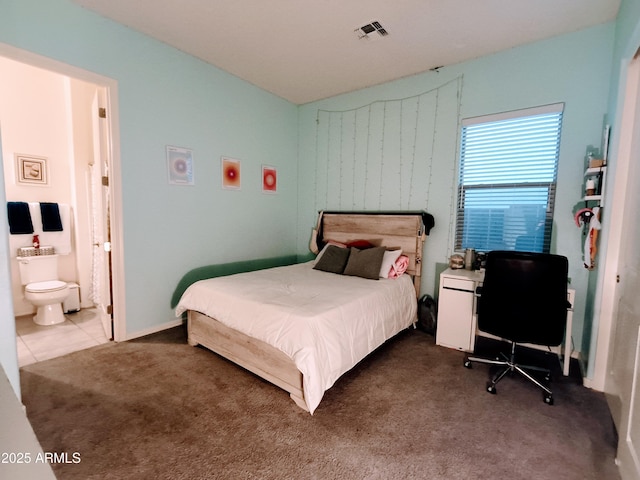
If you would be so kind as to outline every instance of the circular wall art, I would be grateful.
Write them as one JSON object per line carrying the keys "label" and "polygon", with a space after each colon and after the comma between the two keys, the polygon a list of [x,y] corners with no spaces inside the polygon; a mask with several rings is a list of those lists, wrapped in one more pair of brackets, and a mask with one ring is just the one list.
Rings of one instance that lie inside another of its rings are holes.
{"label": "circular wall art", "polygon": [[222,157],[221,161],[222,171],[222,184],[223,188],[230,189],[240,189],[241,184],[241,180],[240,161],[232,158]]}
{"label": "circular wall art", "polygon": [[192,151],[189,149],[171,146],[166,146],[169,183],[177,185],[194,185]]}
{"label": "circular wall art", "polygon": [[275,167],[271,166],[263,165],[262,168],[262,188],[263,192],[268,193],[276,193],[277,189],[277,171]]}

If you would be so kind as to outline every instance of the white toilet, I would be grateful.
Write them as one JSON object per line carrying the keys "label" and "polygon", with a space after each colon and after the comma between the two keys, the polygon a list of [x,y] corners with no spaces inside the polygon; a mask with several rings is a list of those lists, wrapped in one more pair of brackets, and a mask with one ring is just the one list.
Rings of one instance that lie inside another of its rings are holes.
{"label": "white toilet", "polygon": [[69,294],[69,288],[66,282],[58,280],[58,254],[22,257],[17,257],[22,285],[25,285],[25,299],[37,307],[37,312],[33,319],[36,324],[47,326],[62,323],[65,319],[62,308],[62,303]]}

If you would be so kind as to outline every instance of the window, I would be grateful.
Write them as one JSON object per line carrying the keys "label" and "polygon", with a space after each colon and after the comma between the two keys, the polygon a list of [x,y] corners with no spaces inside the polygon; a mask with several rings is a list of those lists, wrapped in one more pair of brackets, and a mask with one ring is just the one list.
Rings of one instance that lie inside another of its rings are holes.
{"label": "window", "polygon": [[456,230],[456,249],[474,248],[478,251],[505,250],[516,250],[548,253],[550,249],[563,105],[557,104],[547,106],[463,120],[462,124]]}

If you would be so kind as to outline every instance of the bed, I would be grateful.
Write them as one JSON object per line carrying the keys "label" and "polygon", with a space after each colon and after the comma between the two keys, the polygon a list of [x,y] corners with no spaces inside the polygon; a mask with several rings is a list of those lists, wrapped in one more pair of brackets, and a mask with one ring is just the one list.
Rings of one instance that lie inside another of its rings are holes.
{"label": "bed", "polygon": [[433,224],[425,226],[425,212],[370,213],[322,212],[317,229],[321,246],[328,241],[346,244],[355,241],[367,241],[376,246],[400,248],[405,259],[406,272],[397,278],[366,279],[356,275],[342,275],[316,269],[316,260],[293,265],[243,273],[198,281],[187,288],[176,307],[176,316],[186,312],[189,345],[201,345],[247,369],[288,392],[292,400],[301,408],[313,414],[326,390],[342,375],[387,340],[415,323],[417,314],[416,298],[420,291],[421,261],[425,235]]}

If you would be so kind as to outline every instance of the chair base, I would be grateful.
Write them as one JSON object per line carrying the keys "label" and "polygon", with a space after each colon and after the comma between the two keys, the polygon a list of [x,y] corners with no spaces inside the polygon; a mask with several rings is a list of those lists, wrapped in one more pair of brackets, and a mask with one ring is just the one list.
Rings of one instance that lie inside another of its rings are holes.
{"label": "chair base", "polygon": [[509,357],[500,352],[504,359],[491,359],[480,357],[466,356],[464,362],[465,368],[471,368],[473,363],[477,363],[501,366],[505,367],[494,375],[492,379],[487,384],[487,391],[492,394],[496,394],[496,384],[502,380],[508,372],[516,372],[534,384],[542,390],[544,402],[553,406],[553,394],[550,388],[531,375],[528,371],[535,371],[544,373],[546,382],[551,381],[551,370],[536,366],[528,365],[520,365],[515,362],[515,351],[516,343],[511,341],[511,353]]}

